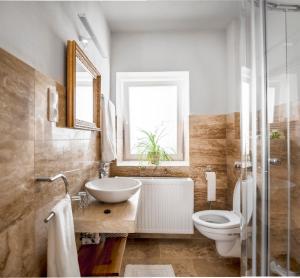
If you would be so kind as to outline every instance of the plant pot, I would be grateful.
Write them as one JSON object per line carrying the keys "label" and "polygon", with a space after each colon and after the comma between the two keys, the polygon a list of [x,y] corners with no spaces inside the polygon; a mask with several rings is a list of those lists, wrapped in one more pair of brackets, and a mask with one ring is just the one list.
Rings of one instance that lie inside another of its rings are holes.
{"label": "plant pot", "polygon": [[148,154],[149,162],[154,165],[158,166],[160,162],[160,153],[156,152],[149,152]]}

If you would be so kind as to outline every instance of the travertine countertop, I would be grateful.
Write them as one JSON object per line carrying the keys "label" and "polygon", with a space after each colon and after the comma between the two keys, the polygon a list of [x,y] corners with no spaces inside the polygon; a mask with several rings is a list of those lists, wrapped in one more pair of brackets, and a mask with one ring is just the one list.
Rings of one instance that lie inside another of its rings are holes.
{"label": "travertine countertop", "polygon": [[[88,208],[81,209],[76,205],[73,209],[73,216],[74,220],[75,232],[100,233],[134,233],[136,230],[136,222],[139,202],[140,196],[140,189],[129,200],[125,202],[113,204],[103,203],[96,200],[90,196],[91,202],[90,200]],[[108,214],[103,213],[106,209],[112,211]]]}

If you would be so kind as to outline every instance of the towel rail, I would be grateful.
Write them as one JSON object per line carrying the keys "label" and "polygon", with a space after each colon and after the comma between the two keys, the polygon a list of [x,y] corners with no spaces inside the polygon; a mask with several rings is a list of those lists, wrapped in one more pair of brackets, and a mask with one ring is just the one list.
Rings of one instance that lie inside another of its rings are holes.
{"label": "towel rail", "polygon": [[48,223],[55,215],[55,213],[54,212],[50,212],[50,213],[47,218],[44,219],[44,223]]}
{"label": "towel rail", "polygon": [[[69,184],[67,180],[66,176],[60,173],[60,174],[57,175],[52,177],[38,177],[37,176],[36,181],[39,181],[52,182],[60,178],[62,178],[65,186],[65,190],[66,194],[69,194]],[[44,222],[47,223],[55,216],[55,213],[51,211],[47,218],[44,219]]]}
{"label": "towel rail", "polygon": [[[55,214],[52,210],[49,215],[44,219],[44,223],[48,223],[55,215]],[[72,196],[71,199],[73,201],[80,201],[81,199],[81,197],[79,196]]]}
{"label": "towel rail", "polygon": [[38,177],[37,176],[36,181],[41,181],[52,182],[60,178],[62,178],[65,186],[65,191],[67,195],[69,192],[69,184],[67,179],[65,175],[60,173],[60,174],[57,175],[52,177]]}

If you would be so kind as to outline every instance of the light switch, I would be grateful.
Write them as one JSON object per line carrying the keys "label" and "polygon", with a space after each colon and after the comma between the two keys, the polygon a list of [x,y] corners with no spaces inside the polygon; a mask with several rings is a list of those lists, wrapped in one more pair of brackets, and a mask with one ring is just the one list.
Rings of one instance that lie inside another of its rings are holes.
{"label": "light switch", "polygon": [[53,85],[53,87],[48,88],[48,120],[51,122],[58,122],[58,94],[56,89]]}

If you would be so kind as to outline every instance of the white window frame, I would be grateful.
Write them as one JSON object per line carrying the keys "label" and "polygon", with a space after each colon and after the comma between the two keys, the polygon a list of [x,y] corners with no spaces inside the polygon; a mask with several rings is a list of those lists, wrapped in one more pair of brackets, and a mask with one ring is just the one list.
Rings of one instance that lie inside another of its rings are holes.
{"label": "white window frame", "polygon": [[130,146],[129,113],[128,109],[129,105],[128,90],[129,86],[168,86],[173,85],[177,87],[178,99],[178,112],[177,149],[177,154],[173,156],[171,161],[163,161],[159,164],[162,166],[185,166],[189,165],[189,138],[188,133],[189,117],[189,72],[183,71],[178,72],[116,72],[116,96],[117,118],[117,165],[123,166],[140,165],[137,155],[130,154]]}

